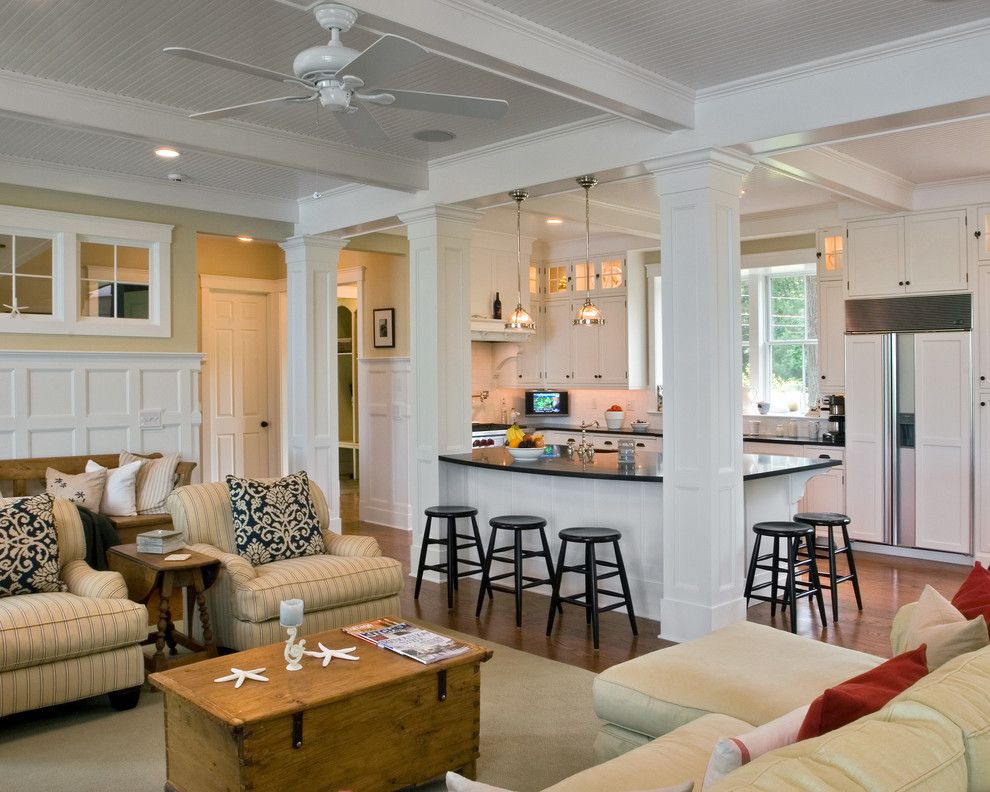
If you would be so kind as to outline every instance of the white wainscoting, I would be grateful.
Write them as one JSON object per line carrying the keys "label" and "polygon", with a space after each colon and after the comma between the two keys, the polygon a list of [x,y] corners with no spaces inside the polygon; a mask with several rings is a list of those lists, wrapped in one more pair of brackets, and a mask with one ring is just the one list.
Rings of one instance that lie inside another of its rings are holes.
{"label": "white wainscoting", "polygon": [[359,374],[360,520],[409,530],[411,512],[408,468],[410,433],[410,359],[406,357],[390,358],[359,358]]}
{"label": "white wainscoting", "polygon": [[[97,352],[0,351],[0,459],[110,453],[126,450],[137,452],[180,452],[184,460],[200,461],[200,354]],[[161,410],[161,427],[141,428],[140,419],[141,410]],[[198,482],[199,467],[193,475]]]}

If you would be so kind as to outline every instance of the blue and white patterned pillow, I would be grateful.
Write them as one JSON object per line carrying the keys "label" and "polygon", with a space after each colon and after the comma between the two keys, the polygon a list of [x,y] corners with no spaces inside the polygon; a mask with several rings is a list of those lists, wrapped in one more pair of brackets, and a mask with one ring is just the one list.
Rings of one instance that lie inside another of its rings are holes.
{"label": "blue and white patterned pillow", "polygon": [[53,499],[48,493],[34,496],[13,499],[0,506],[0,597],[23,594],[64,591],[68,588],[59,578],[58,540],[53,511]]}
{"label": "blue and white patterned pillow", "polygon": [[308,478],[305,472],[298,472],[271,483],[227,476],[226,481],[229,489],[237,553],[256,566],[279,560],[326,553],[318,517],[310,495]]}

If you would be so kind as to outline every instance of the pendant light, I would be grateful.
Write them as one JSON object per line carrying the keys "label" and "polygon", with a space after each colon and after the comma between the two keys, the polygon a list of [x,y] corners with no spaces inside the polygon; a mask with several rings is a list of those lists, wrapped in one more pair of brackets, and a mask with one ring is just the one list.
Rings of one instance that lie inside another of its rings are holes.
{"label": "pendant light", "polygon": [[592,302],[590,294],[590,288],[593,280],[592,265],[590,257],[590,191],[598,182],[597,176],[592,175],[578,177],[577,182],[585,191],[586,251],[587,283],[587,292],[585,301],[579,309],[573,321],[573,325],[600,326],[605,324],[605,318],[599,307]]}
{"label": "pendant light", "polygon": [[522,189],[515,189],[508,194],[516,202],[517,238],[517,280],[518,296],[517,305],[505,323],[505,329],[528,330],[535,330],[535,322],[529,313],[523,307],[521,301],[521,203],[528,198],[528,192]]}

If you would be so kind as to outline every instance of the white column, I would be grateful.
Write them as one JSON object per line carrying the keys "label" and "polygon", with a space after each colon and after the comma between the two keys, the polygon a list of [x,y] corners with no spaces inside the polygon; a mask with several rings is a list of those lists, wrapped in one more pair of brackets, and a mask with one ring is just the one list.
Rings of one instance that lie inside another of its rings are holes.
{"label": "white column", "polygon": [[339,533],[341,529],[338,444],[339,440],[336,361],[337,343],[337,269],[341,250],[348,240],[329,237],[292,237],[281,244],[286,256],[287,288],[287,334],[288,386],[286,418],[288,429],[288,457],[290,471],[305,470],[311,480],[318,484],[327,497],[330,511],[330,529]]}
{"label": "white column", "polygon": [[479,216],[477,211],[450,206],[433,206],[399,216],[406,225],[409,242],[411,363],[411,410],[410,467],[411,528],[415,533],[411,551],[415,569],[424,519],[422,510],[440,502],[438,454],[470,452],[471,400],[470,294],[471,269],[470,264],[471,232]]}
{"label": "white column", "polygon": [[660,611],[662,637],[676,641],[685,641],[745,619],[745,536],[742,467],[740,277],[739,198],[742,180],[754,163],[730,151],[712,149],[650,161],[645,166],[654,174],[661,208],[662,335],[664,381],[663,586]]}

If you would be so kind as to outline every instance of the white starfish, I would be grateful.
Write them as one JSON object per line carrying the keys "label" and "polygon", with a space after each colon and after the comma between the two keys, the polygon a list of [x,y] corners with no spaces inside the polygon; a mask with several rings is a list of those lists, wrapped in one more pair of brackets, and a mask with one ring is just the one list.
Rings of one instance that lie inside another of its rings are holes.
{"label": "white starfish", "polygon": [[17,300],[15,297],[13,300],[13,304],[3,304],[3,307],[8,308],[11,316],[21,316],[21,309],[26,310],[31,306],[23,305],[19,305]]}
{"label": "white starfish", "polygon": [[321,643],[317,643],[321,651],[306,651],[305,654],[314,657],[323,657],[322,666],[326,667],[334,657],[346,660],[354,661],[360,658],[349,654],[355,650],[357,646],[339,650],[335,650],[328,648]]}
{"label": "white starfish", "polygon": [[232,667],[230,675],[224,676],[216,679],[213,681],[219,683],[232,681],[236,680],[234,687],[239,689],[246,679],[250,679],[262,682],[268,682],[269,678],[261,675],[267,668],[260,668],[249,670],[244,670]]}

